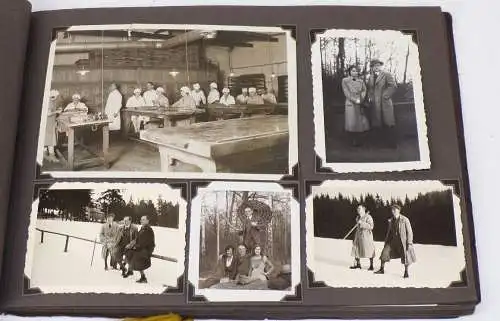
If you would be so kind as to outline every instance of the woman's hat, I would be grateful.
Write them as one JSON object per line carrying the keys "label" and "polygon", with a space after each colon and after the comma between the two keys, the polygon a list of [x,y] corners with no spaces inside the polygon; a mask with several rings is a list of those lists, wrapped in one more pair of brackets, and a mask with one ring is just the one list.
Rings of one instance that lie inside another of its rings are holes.
{"label": "woman's hat", "polygon": [[371,67],[372,67],[378,64],[379,65],[383,65],[384,63],[378,59],[373,59],[372,61],[371,59],[370,66]]}
{"label": "woman's hat", "polygon": [[139,94],[143,91],[139,88],[135,88],[133,92],[135,93],[133,94],[139,93]]}
{"label": "woman's hat", "polygon": [[81,99],[81,96],[77,93],[76,93],[72,95],[72,99]]}
{"label": "woman's hat", "polygon": [[180,92],[182,93],[186,93],[189,94],[190,92],[190,91],[189,87],[185,86],[184,86],[180,88]]}

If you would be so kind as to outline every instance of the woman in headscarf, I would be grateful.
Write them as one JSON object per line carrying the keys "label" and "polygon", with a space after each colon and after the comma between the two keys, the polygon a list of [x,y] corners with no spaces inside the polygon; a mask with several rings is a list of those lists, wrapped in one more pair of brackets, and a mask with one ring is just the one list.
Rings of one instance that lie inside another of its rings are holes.
{"label": "woman in headscarf", "polygon": [[109,121],[113,121],[109,125],[109,131],[117,131],[121,129],[121,122],[120,111],[122,107],[122,100],[123,98],[121,93],[118,89],[117,84],[113,83],[110,86],[110,90],[105,107],[104,111]]}
{"label": "woman in headscarf", "polygon": [[55,146],[57,145],[57,141],[56,120],[58,111],[57,108],[57,100],[59,96],[59,92],[56,90],[51,90],[49,96],[49,101],[46,126],[45,132],[44,145],[48,153],[47,160],[54,162],[59,162],[59,160],[55,154]]}
{"label": "woman in headscarf", "polygon": [[[144,99],[141,95],[142,90],[139,88],[135,88],[132,96],[128,98],[126,105],[127,108],[140,108],[146,106],[146,103]],[[139,132],[139,131],[141,127],[141,122],[144,122],[149,121],[149,117],[144,116],[132,115],[131,120],[133,124],[135,132]]]}
{"label": "woman in headscarf", "polygon": [[263,98],[259,95],[258,96],[257,91],[255,87],[252,87],[248,89],[249,95],[247,100],[247,104],[252,105],[263,105],[264,103],[264,102]]}
{"label": "woman in headscarf", "polygon": [[199,83],[196,83],[194,84],[193,85],[193,89],[190,93],[195,102],[197,108],[198,107],[199,107],[206,104],[206,98],[204,93],[201,89],[201,85],[200,87]]}
{"label": "woman in headscarf", "polygon": [[88,108],[82,101],[81,103],[81,98],[80,94],[76,93],[72,95],[72,102],[71,102],[64,108],[64,112],[73,111],[88,112]]}
{"label": "woman in headscarf", "polygon": [[157,99],[155,103],[155,106],[162,107],[169,107],[169,101],[167,97],[165,95],[165,89],[162,87],[158,87],[156,90],[157,95]]}
{"label": "woman in headscarf", "polygon": [[214,82],[213,81],[210,85],[210,90],[209,94],[207,98],[207,102],[208,104],[212,104],[220,101],[220,94],[217,88],[218,88],[217,84]]}
{"label": "woman in headscarf", "polygon": [[369,130],[369,125],[367,117],[364,114],[361,105],[365,98],[367,90],[364,81],[359,75],[359,70],[357,66],[353,65],[348,68],[348,76],[342,80],[342,88],[346,98],[345,103],[345,131],[351,135],[351,144],[358,147],[361,143],[360,138],[360,134]]}
{"label": "woman in headscarf", "polygon": [[231,93],[230,92],[229,88],[225,87],[222,91],[223,94],[221,98],[220,99],[219,103],[227,106],[231,105],[235,105],[235,100],[233,96],[229,94]]}
{"label": "woman in headscarf", "polygon": [[184,86],[180,88],[181,98],[171,106],[178,108],[182,110],[196,110],[196,103],[194,98],[190,95],[190,91],[189,87],[185,86]]}

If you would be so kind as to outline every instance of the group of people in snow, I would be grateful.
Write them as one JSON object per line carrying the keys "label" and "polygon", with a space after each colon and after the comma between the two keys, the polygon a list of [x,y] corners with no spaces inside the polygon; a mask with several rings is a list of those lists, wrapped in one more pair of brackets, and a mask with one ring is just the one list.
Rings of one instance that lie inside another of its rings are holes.
{"label": "group of people in snow", "polygon": [[104,260],[104,269],[108,271],[110,267],[114,270],[121,270],[123,278],[127,278],[133,275],[135,270],[140,273],[140,278],[135,282],[142,283],[147,283],[147,279],[144,272],[151,266],[151,259],[155,246],[155,234],[149,223],[148,216],[142,216],[140,220],[140,228],[137,228],[132,222],[129,216],[124,217],[123,221],[119,223],[114,221],[115,215],[111,213],[106,216],[106,222],[102,225],[100,233],[100,241],[102,244],[102,257]]}
{"label": "group of people in snow", "polygon": [[[380,256],[381,266],[374,274],[385,274],[385,264],[392,259],[400,259],[404,267],[404,271],[403,278],[409,278],[408,267],[417,260],[416,259],[413,243],[413,233],[410,221],[407,217],[401,214],[401,206],[394,204],[391,206],[392,216],[388,222],[388,227],[384,242],[384,246]],[[368,258],[370,262],[369,270],[374,271],[373,261],[375,257],[375,248],[373,236],[374,221],[364,205],[358,205],[357,210],[355,233],[352,248],[352,255],[355,259],[355,264],[349,268],[354,269],[361,269],[360,258]]]}

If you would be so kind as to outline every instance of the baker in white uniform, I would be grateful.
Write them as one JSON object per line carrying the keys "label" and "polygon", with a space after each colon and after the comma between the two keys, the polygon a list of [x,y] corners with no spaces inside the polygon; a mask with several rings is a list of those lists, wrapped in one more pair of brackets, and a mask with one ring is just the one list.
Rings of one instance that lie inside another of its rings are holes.
{"label": "baker in white uniform", "polygon": [[[134,95],[129,98],[128,99],[126,105],[127,108],[140,108],[146,106],[145,100],[144,99],[141,95],[141,91],[142,92],[140,88],[136,88],[135,90],[134,88]],[[139,132],[141,122],[144,122],[149,121],[149,117],[144,116],[132,115],[131,120],[133,124],[135,132]]]}
{"label": "baker in white uniform", "polygon": [[147,89],[146,90],[143,94],[146,106],[155,106],[155,103],[157,99],[157,92],[156,92],[154,84],[152,82],[148,82],[146,86]]}
{"label": "baker in white uniform", "polygon": [[220,99],[219,103],[227,106],[231,105],[235,105],[235,100],[233,96],[231,95],[230,94],[230,89],[226,87],[222,90],[223,95]]}
{"label": "baker in white uniform", "polygon": [[109,131],[117,131],[121,129],[121,122],[120,111],[122,107],[122,101],[123,97],[121,93],[118,89],[117,84],[113,83],[110,85],[109,94],[106,103],[104,112],[107,117],[111,122],[109,125]]}
{"label": "baker in white uniform", "polygon": [[208,104],[212,104],[220,101],[220,94],[217,88],[218,88],[216,83],[214,82],[213,81],[210,85],[210,90],[209,94],[207,98],[207,102]]}
{"label": "baker in white uniform", "polygon": [[191,91],[191,95],[195,102],[196,106],[196,107],[200,107],[201,105],[205,105],[207,101],[204,93],[201,89],[199,83],[195,83],[194,85],[193,83],[193,90]]}

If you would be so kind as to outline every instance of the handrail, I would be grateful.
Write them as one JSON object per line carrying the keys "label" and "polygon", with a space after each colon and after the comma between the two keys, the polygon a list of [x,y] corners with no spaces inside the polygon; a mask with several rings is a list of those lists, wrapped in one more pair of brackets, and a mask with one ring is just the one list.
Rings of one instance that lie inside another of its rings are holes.
{"label": "handrail", "polygon": [[[74,236],[67,234],[45,230],[38,228],[36,228],[36,230],[41,232],[41,243],[43,243],[44,239],[44,235],[45,233],[63,236],[67,237],[66,238],[64,252],[68,252],[68,248],[69,238],[72,238],[92,243],[101,244],[102,244],[102,242],[85,238]],[[177,263],[178,261],[177,259],[157,254],[152,254],[151,258],[154,258],[166,261]]]}

